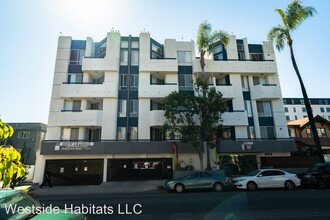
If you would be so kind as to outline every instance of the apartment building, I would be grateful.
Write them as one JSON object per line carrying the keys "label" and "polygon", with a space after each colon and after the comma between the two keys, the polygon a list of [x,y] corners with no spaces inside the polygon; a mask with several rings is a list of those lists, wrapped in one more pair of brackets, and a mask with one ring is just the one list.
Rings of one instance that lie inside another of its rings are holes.
{"label": "apartment building", "polygon": [[[303,98],[283,98],[285,113],[286,120],[296,120],[308,117]],[[313,113],[314,116],[318,115],[324,118],[325,119],[330,120],[330,98],[309,98]]]}
{"label": "apartment building", "polygon": [[[166,39],[164,43],[158,42],[146,32],[142,32],[138,37],[130,36],[121,36],[119,32],[111,31],[101,42],[95,42],[89,37],[85,40],[74,40],[70,37],[59,36],[46,140],[37,155],[39,175],[35,175],[34,182],[41,182],[45,169],[51,169],[53,180],[56,184],[97,184],[108,181],[126,179],[144,179],[171,178],[176,165],[176,157],[198,170],[200,166],[197,152],[191,144],[168,139],[161,128],[164,122],[163,99],[173,91],[185,91],[194,95],[193,80],[201,71],[194,41],[178,41],[174,39]],[[261,165],[262,157],[283,156],[290,156],[290,151],[295,151],[295,142],[289,139],[273,47],[267,41],[260,44],[248,44],[247,39],[238,39],[234,36],[230,36],[230,44],[225,48],[220,44],[215,44],[206,58],[205,74],[209,79],[209,83],[222,93],[227,109],[223,115],[222,128],[218,133],[217,147],[211,163],[218,161],[220,155],[239,155],[247,158],[244,162],[252,164],[255,168]]]}

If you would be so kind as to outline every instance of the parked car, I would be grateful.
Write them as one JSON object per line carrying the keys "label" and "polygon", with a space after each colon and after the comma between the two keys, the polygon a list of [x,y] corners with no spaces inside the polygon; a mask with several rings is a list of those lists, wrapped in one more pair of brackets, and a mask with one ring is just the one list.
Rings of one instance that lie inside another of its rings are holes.
{"label": "parked car", "polygon": [[326,186],[330,186],[330,163],[319,163],[312,167],[304,173],[301,180],[302,186],[315,186],[319,188],[325,188]]}
{"label": "parked car", "polygon": [[65,212],[65,210],[58,209],[56,210],[49,207],[42,207],[40,203],[25,193],[18,190],[8,189],[0,189],[0,219],[16,220],[23,219],[43,220],[44,219],[73,220],[83,220],[87,218],[82,214],[77,214],[73,212]]}
{"label": "parked car", "polygon": [[282,170],[274,169],[259,169],[261,170],[256,170],[248,174],[249,175],[233,178],[233,184],[239,189],[246,189],[250,191],[253,191],[258,189],[259,188],[275,188],[280,187],[280,188],[284,187],[290,190],[294,189],[296,186],[300,186],[301,185],[300,180],[297,176],[296,174],[292,174]]}
{"label": "parked car", "polygon": [[186,190],[203,189],[212,189],[218,192],[222,191],[224,188],[232,186],[232,183],[230,178],[226,177],[215,172],[209,171],[194,171],[183,177],[166,181],[165,184],[165,189],[170,191],[174,191],[178,193],[182,193]]}

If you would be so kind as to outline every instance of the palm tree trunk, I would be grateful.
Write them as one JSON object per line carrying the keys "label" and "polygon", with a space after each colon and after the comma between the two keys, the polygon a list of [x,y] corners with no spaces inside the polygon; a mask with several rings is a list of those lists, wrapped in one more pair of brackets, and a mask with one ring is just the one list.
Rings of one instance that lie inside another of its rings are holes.
{"label": "palm tree trunk", "polygon": [[[208,145],[203,142],[205,142],[204,137],[204,130],[205,129],[201,128],[201,143],[204,150],[204,147],[206,147],[207,161],[205,170],[210,170],[212,169],[210,163],[210,150]],[[205,63],[204,56],[205,52],[202,51],[201,53],[200,62],[201,66],[202,76],[201,76],[204,83],[206,81],[205,76],[205,70],[204,72]],[[208,97],[206,97],[206,92],[207,92],[203,87],[203,98],[204,100]],[[202,115],[201,119],[203,120],[204,116],[204,111],[202,111]],[[208,114],[209,110],[208,109],[208,105],[207,108],[206,114]],[[202,122],[201,123],[202,125]]]}
{"label": "palm tree trunk", "polygon": [[305,105],[309,121],[311,128],[316,149],[321,163],[324,163],[325,161],[323,154],[319,137],[317,131],[311,107],[304,84],[299,72],[298,67],[296,63],[293,51],[292,44],[293,43],[289,44],[291,56],[292,63],[300,83],[301,88]]}

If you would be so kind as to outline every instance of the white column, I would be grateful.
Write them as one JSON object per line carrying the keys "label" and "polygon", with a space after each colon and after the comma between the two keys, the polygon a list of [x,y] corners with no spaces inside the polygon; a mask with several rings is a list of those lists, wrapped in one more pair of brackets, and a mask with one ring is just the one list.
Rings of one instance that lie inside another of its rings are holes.
{"label": "white column", "polygon": [[104,158],[103,174],[103,182],[107,182],[107,172],[108,162],[108,158]]}

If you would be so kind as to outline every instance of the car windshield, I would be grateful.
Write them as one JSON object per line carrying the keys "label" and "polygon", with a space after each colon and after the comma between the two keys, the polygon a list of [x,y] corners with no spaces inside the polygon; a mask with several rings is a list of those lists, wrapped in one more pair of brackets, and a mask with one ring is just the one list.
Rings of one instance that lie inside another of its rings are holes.
{"label": "car windshield", "polygon": [[[12,194],[9,195],[2,198],[0,198],[0,219],[24,219],[31,216],[31,210],[35,208],[36,206],[40,206],[40,203],[28,196],[23,193],[19,192],[18,193]],[[25,209],[26,211],[25,213],[21,211],[21,210]]]}
{"label": "car windshield", "polygon": [[325,166],[324,164],[321,164],[317,165],[309,169],[307,172],[318,172],[322,170]]}
{"label": "car windshield", "polygon": [[247,176],[256,176],[260,171],[261,170],[256,170],[254,171],[253,171],[246,175]]}

